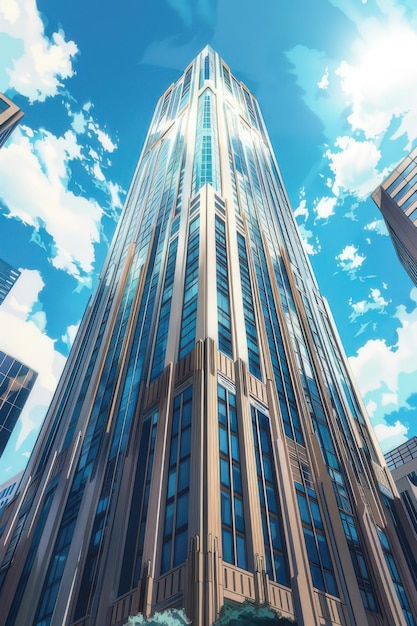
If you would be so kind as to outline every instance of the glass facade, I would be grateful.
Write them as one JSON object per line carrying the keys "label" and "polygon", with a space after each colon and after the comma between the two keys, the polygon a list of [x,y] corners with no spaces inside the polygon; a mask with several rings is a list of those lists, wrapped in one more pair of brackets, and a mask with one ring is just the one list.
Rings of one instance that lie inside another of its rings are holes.
{"label": "glass facade", "polygon": [[247,569],[247,553],[246,548],[243,491],[243,486],[239,445],[238,421],[236,407],[236,396],[219,384],[218,389],[219,446],[220,468],[220,490],[223,558],[226,562],[235,564],[244,569]]}
{"label": "glass facade", "polygon": [[0,351],[0,455],[3,453],[8,441],[37,378],[37,373],[32,369],[22,363],[4,352]]}
{"label": "glass facade", "polygon": [[170,607],[183,606],[194,626],[209,626],[216,621],[223,602],[269,603],[273,610],[298,623],[356,626],[413,626],[417,609],[411,571],[402,546],[392,504],[396,498],[353,382],[330,315],[316,283],[302,245],[257,102],[214,51],[207,46],[159,99],[95,296],[90,303],[22,483],[21,493],[5,510],[1,520],[0,569],[1,601],[7,621],[31,626],[121,624],[136,610],[147,616]]}
{"label": "glass facade", "polygon": [[4,300],[7,295],[20,275],[20,271],[14,268],[5,261],[0,258],[0,305]]}

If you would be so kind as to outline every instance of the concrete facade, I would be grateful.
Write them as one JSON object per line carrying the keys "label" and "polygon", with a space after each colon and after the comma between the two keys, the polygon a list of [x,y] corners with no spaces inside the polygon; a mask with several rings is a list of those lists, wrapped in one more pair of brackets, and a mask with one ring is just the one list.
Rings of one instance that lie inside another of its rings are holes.
{"label": "concrete facade", "polygon": [[371,196],[380,210],[384,219],[399,259],[413,282],[417,286],[417,147],[404,159],[383,183],[375,191]]}
{"label": "concrete facade", "polygon": [[299,236],[257,102],[214,51],[206,47],[159,100],[94,300],[90,303],[24,477],[20,497],[6,511],[0,547],[0,598],[5,625],[58,626],[121,626],[138,611],[147,616],[171,607],[184,607],[194,626],[211,626],[225,602],[266,604],[302,626],[416,626],[417,604],[414,584],[416,547],[404,549],[408,521],[398,518],[399,499],[351,376],[329,309],[321,296]]}

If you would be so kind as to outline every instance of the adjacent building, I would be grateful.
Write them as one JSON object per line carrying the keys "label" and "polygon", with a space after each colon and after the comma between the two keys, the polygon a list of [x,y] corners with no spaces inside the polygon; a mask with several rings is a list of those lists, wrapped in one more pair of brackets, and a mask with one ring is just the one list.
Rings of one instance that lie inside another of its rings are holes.
{"label": "adjacent building", "polygon": [[1,484],[0,485],[0,520],[6,506],[17,494],[21,479],[23,475],[23,471],[9,479]]}
{"label": "adjacent building", "polygon": [[383,183],[375,191],[371,196],[381,211],[399,259],[408,273],[413,282],[417,287],[417,147],[404,159]]}
{"label": "adjacent building", "polygon": [[23,480],[20,496],[5,510],[0,548],[0,598],[4,625],[52,626],[120,626],[139,611],[146,616],[171,607],[184,607],[194,626],[213,625],[224,603],[263,603],[302,626],[415,626],[417,613],[415,544],[410,541],[412,532],[400,515],[401,504],[352,379],[328,307],[320,293],[302,245],[257,101],[212,48],[205,48],[159,99],[94,299],[88,307]]}
{"label": "adjacent building", "polygon": [[385,454],[385,458],[394,480],[402,501],[410,523],[414,531],[415,538],[417,541],[417,435]]}
{"label": "adjacent building", "polygon": [[20,275],[20,271],[16,269],[2,259],[0,259],[0,306]]}
{"label": "adjacent building", "polygon": [[20,108],[8,98],[4,94],[0,93],[0,147],[4,144],[14,129],[20,121],[24,114]]}
{"label": "adjacent building", "polygon": [[0,457],[5,448],[24,406],[37,377],[37,373],[32,369],[6,353],[0,351]]}

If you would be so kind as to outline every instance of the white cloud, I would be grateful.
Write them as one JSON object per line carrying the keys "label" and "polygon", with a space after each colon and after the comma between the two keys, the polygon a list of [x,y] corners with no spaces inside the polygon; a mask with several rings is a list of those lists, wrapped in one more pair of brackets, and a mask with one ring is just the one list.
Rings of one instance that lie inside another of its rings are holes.
{"label": "white cloud", "polygon": [[362,300],[357,302],[353,302],[350,298],[349,304],[353,310],[349,317],[350,321],[355,321],[359,317],[365,314],[370,310],[377,311],[380,313],[384,312],[386,307],[389,303],[382,295],[380,290],[376,288],[372,288],[369,295],[367,300]]}
{"label": "white cloud", "polygon": [[125,192],[121,186],[117,183],[109,182],[108,185],[108,191],[110,194],[112,207],[116,209],[123,209],[123,204],[120,198],[120,195],[125,195]]}
{"label": "white cloud", "polygon": [[23,269],[18,279],[2,304],[2,310],[9,310],[14,316],[24,320],[28,319],[34,305],[37,301],[38,297],[44,286],[44,282],[40,273],[36,270]]}
{"label": "white cloud", "polygon": [[95,177],[96,177],[98,181],[104,181],[105,179],[105,177],[98,162],[95,162],[93,168],[93,173]]}
{"label": "white cloud", "polygon": [[80,112],[72,114],[72,119],[71,126],[76,133],[78,134],[82,134],[85,132],[87,125],[87,121],[85,116],[83,112],[81,110]]}
{"label": "white cloud", "polygon": [[306,204],[306,200],[304,199],[305,198],[301,199],[299,204],[297,208],[294,211],[294,217],[296,218],[300,217],[305,219],[303,220],[306,221],[307,220],[309,216],[309,212]]}
{"label": "white cloud", "polygon": [[323,75],[317,85],[320,89],[326,90],[328,88],[329,84],[329,71],[328,67],[326,67]]}
{"label": "white cloud", "polygon": [[404,10],[397,8],[394,2],[379,2],[379,8],[381,12],[378,18],[374,11],[372,17],[367,18],[363,15],[357,15],[355,19],[360,35],[354,43],[351,61],[343,60],[335,73],[341,78],[341,86],[346,98],[346,103],[352,111],[347,119],[353,130],[362,130],[367,138],[372,139],[386,132],[394,118],[401,118],[401,127],[396,136],[406,133],[411,142],[417,134],[417,105],[411,85],[417,83],[417,67],[414,61],[417,55],[417,34]]}
{"label": "white cloud", "polygon": [[117,148],[117,144],[114,143],[106,132],[104,131],[90,118],[90,120],[88,124],[88,128],[96,135],[99,142],[104,150],[111,153]]}
{"label": "white cloud", "polygon": [[[370,415],[375,423],[385,423],[387,414],[403,409],[410,410],[408,400],[412,394],[416,393],[417,362],[416,358],[417,350],[417,306],[408,313],[404,305],[400,305],[397,309],[395,316],[400,325],[397,331],[397,341],[392,345],[388,345],[385,339],[370,339],[349,360],[360,390],[367,406],[371,408]],[[414,288],[409,296],[417,303],[417,289]]]}
{"label": "white cloud", "polygon": [[353,278],[355,275],[357,270],[363,263],[366,257],[358,254],[358,249],[353,245],[347,245],[340,254],[335,257],[339,262],[338,265],[343,269],[341,270],[348,272]]}
{"label": "white cloud", "polygon": [[67,346],[69,350],[72,346],[79,327],[80,322],[77,324],[68,326],[65,335],[62,336],[61,339]]}
{"label": "white cloud", "polygon": [[322,197],[318,202],[315,207],[315,211],[318,219],[326,219],[330,217],[330,216],[334,214],[334,209],[337,202],[337,198],[333,197]]}
{"label": "white cloud", "polygon": [[328,159],[330,168],[334,175],[332,190],[336,197],[346,194],[351,194],[355,196],[359,199],[364,199],[379,185],[386,173],[387,172],[378,172],[376,167],[380,159],[381,155],[379,150],[372,141],[359,141],[348,136],[339,136],[334,143],[335,151],[327,149],[324,156]]}
{"label": "white cloud", "polygon": [[298,225],[298,230],[301,236],[302,242],[305,250],[307,254],[311,256],[318,254],[321,250],[321,246],[318,237],[314,237],[314,235],[312,231],[306,228],[305,224],[300,224],[302,225]]}
{"label": "white cloud", "polygon": [[372,222],[364,226],[364,229],[368,231],[372,231],[382,236],[388,236],[389,234],[387,228],[383,219],[378,219],[380,220],[375,220]]}
{"label": "white cloud", "polygon": [[407,436],[409,428],[397,420],[393,425],[389,425],[381,423],[376,425],[374,428],[375,433],[383,451],[386,452],[399,445],[406,442],[408,438]]}
{"label": "white cloud", "polygon": [[1,86],[3,91],[11,87],[32,101],[43,101],[50,96],[55,96],[63,85],[62,80],[70,78],[74,73],[72,66],[72,61],[78,51],[77,45],[72,41],[67,42],[62,31],[54,32],[49,39],[45,34],[44,26],[36,6],[35,0],[23,0],[19,3],[12,0],[0,3],[0,31],[14,39],[21,41],[23,51],[15,52],[11,55],[5,54],[2,59],[9,78],[9,83]]}
{"label": "white cloud", "polygon": [[[11,143],[0,151],[0,195],[8,211],[7,216],[19,219],[39,231],[44,228],[54,240],[50,251],[52,265],[69,273],[82,283],[89,284],[90,280],[89,275],[93,267],[94,257],[94,244],[99,241],[100,222],[102,211],[96,202],[76,195],[67,188],[70,176],[68,164],[71,160],[83,158],[75,134],[68,130],[63,137],[57,137],[45,130],[38,131],[33,138],[21,128],[14,133]],[[25,170],[25,184],[22,185],[21,170]]]}
{"label": "white cloud", "polygon": [[35,370],[39,374],[36,381],[0,461],[0,475],[7,476],[8,466],[12,467],[14,473],[18,472],[26,465],[27,455],[35,440],[37,433],[50,402],[57,383],[65,363],[65,358],[54,349],[54,341],[45,335],[30,318],[32,309],[37,302],[39,293],[43,287],[43,281],[38,271],[24,269],[17,281],[0,308],[0,349]]}

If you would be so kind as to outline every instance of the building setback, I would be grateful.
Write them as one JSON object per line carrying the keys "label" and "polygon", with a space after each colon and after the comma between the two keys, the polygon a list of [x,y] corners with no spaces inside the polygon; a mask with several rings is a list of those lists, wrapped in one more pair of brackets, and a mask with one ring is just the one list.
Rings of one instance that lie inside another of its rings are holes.
{"label": "building setback", "polygon": [[195,626],[211,626],[225,603],[250,601],[268,606],[302,626],[412,626],[416,624],[415,547],[409,541],[398,495],[375,440],[349,371],[330,313],[318,289],[298,233],[257,102],[212,49],[206,47],[159,100],[94,299],[90,303],[24,477],[20,497],[4,512],[0,559],[1,602],[5,625],[49,626],[122,626],[133,613],[149,614],[171,607],[183,607]]}
{"label": "building setback", "polygon": [[417,287],[417,147],[404,159],[383,183],[373,192],[372,197],[381,212],[386,224],[398,257],[413,282]]}

